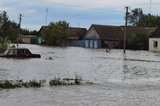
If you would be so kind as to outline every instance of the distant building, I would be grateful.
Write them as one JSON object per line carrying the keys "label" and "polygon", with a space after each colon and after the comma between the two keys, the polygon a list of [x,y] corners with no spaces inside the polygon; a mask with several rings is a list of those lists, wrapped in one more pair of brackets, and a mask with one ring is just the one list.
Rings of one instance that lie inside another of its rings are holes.
{"label": "distant building", "polygon": [[37,39],[37,44],[39,44],[39,45],[45,42],[44,41],[42,38],[42,34],[43,28],[48,27],[46,26],[42,26],[38,32]]}
{"label": "distant building", "polygon": [[156,30],[155,31],[150,37],[149,40],[149,51],[151,51],[160,52],[160,27]]}
{"label": "distant building", "polygon": [[68,30],[69,36],[66,42],[66,46],[73,46],[78,47],[82,47],[82,39],[85,35],[87,33],[87,29],[85,28],[81,28],[69,27]]}
{"label": "distant building", "polygon": [[[87,32],[87,29],[85,28],[81,28],[69,27],[68,29],[69,37],[68,37],[65,45],[67,46],[71,46],[82,47],[82,39]],[[38,34],[37,39],[37,43],[40,44],[43,42],[42,36],[43,28],[48,27],[46,26],[42,26],[39,31]]]}
{"label": "distant building", "polygon": [[37,36],[35,35],[21,35],[21,37],[20,37],[22,41],[26,44],[37,44]]}
{"label": "distant building", "polygon": [[[116,26],[100,25],[93,25],[95,24],[91,25],[91,26],[86,34],[83,39],[83,47],[96,48],[104,48],[108,47],[113,48],[123,48],[123,44],[124,36],[125,27],[123,26]],[[141,27],[137,27],[127,26],[127,37],[130,33],[135,32],[146,32],[146,30],[145,29]]]}

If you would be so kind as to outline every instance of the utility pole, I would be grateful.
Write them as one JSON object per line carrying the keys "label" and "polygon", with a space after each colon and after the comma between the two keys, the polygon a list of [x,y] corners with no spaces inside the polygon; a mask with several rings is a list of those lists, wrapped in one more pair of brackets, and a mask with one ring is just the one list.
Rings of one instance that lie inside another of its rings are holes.
{"label": "utility pole", "polygon": [[46,9],[46,21],[45,25],[47,26],[47,19],[48,9]]}
{"label": "utility pole", "polygon": [[127,29],[127,25],[128,13],[128,7],[124,7],[126,8],[126,20],[125,18],[126,22],[125,20],[125,26],[124,39],[124,55],[125,53],[126,45],[126,41]]}
{"label": "utility pole", "polygon": [[19,26],[17,39],[17,47],[18,49],[18,45],[19,37],[21,40],[20,32],[21,34],[21,29],[20,31],[21,25],[21,20],[22,14],[20,14],[19,22]]}
{"label": "utility pole", "polygon": [[151,14],[151,8],[152,0],[150,0],[150,9],[149,13]]}

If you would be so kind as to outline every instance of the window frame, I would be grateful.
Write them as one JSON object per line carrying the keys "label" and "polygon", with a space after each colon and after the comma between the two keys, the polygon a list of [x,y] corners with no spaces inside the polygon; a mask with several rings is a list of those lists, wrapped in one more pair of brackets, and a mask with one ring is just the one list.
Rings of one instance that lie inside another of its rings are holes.
{"label": "window frame", "polygon": [[153,41],[153,47],[157,49],[158,47],[158,41]]}

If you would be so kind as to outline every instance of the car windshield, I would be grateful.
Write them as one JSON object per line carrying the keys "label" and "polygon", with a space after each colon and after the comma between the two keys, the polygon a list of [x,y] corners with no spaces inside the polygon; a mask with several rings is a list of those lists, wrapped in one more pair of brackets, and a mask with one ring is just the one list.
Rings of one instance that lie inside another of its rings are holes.
{"label": "car windshield", "polygon": [[7,50],[2,54],[6,54],[4,55],[8,54],[9,50]]}

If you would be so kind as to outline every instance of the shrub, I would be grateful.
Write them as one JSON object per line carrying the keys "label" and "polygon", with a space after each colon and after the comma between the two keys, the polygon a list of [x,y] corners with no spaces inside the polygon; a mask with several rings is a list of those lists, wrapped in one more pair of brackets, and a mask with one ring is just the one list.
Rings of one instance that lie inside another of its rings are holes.
{"label": "shrub", "polygon": [[9,45],[9,43],[7,43],[7,38],[1,38],[0,36],[0,53],[4,52],[8,47]]}
{"label": "shrub", "polygon": [[26,88],[31,87],[41,87],[43,82],[40,80],[39,81],[33,80],[28,81],[30,82],[26,81],[28,82],[23,82],[23,80],[9,81],[11,80],[3,80],[5,81],[1,81],[0,84],[0,88],[7,89],[17,88],[26,87]]}

